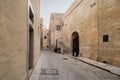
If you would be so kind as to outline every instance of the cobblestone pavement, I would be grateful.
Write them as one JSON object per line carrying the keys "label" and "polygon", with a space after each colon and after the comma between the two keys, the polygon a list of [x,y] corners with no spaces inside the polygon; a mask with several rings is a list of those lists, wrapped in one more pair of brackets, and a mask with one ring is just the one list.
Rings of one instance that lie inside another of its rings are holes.
{"label": "cobblestone pavement", "polygon": [[42,50],[42,53],[38,62],[30,78],[30,80],[120,80],[120,77],[103,70],[80,61],[69,57],[61,54],[53,53],[48,50],[44,50],[43,52]]}

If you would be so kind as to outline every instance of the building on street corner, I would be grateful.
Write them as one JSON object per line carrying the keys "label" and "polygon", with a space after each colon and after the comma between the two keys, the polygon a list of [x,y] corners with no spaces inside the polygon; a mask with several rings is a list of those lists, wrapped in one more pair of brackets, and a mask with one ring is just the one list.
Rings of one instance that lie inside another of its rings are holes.
{"label": "building on street corner", "polygon": [[50,25],[49,23],[50,30],[49,28],[50,32],[50,46],[51,50],[55,50],[53,49],[58,48],[60,49],[58,46],[58,42],[59,40],[62,36],[62,24],[61,26],[62,19],[64,14],[62,13],[52,13],[50,19]]}
{"label": "building on street corner", "polygon": [[28,80],[29,77],[31,73],[35,66],[40,54],[40,0],[2,0],[0,2],[0,80]]}

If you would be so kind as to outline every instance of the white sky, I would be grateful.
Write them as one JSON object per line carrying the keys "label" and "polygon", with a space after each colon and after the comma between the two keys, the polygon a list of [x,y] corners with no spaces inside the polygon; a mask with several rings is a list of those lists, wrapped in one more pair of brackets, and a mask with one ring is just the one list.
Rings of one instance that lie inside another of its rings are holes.
{"label": "white sky", "polygon": [[41,12],[40,10],[41,14],[40,12],[42,18],[43,18],[44,22],[44,26],[45,24],[48,29],[49,25],[49,21],[51,12],[52,13],[56,13],[54,12],[59,13],[65,13],[70,6],[74,1],[75,0],[41,0],[40,4],[41,2],[40,6],[41,4]]}

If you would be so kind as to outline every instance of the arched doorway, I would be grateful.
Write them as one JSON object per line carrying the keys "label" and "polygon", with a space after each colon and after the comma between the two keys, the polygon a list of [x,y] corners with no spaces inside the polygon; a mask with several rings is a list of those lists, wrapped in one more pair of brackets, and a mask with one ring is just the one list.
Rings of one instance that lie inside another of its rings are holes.
{"label": "arched doorway", "polygon": [[72,55],[77,57],[79,54],[79,34],[77,32],[73,32],[72,35],[72,52],[73,54]]}

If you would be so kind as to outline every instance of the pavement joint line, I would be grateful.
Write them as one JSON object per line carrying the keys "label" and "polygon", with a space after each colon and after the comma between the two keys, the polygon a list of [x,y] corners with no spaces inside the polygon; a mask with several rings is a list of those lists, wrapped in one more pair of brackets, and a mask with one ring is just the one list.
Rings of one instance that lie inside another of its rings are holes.
{"label": "pavement joint line", "polygon": [[120,77],[120,75],[113,72],[107,69],[101,67],[88,62],[81,59],[79,59],[76,57],[72,56],[68,54],[65,56],[69,55],[68,56],[72,58],[80,61],[88,64],[98,68],[106,71],[111,73]]}

